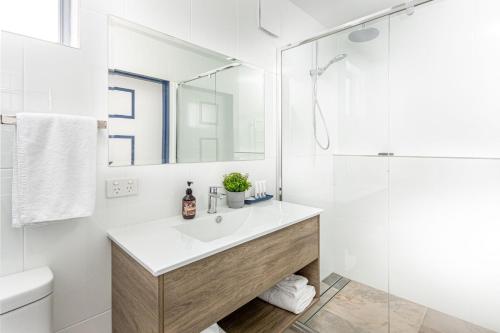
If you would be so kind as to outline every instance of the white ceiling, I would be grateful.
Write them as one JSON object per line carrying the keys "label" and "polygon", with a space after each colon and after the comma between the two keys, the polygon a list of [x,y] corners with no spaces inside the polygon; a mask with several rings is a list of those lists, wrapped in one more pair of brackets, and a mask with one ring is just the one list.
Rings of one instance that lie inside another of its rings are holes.
{"label": "white ceiling", "polygon": [[405,0],[290,0],[295,4],[314,18],[327,28],[334,27],[350,21],[376,12],[405,2]]}

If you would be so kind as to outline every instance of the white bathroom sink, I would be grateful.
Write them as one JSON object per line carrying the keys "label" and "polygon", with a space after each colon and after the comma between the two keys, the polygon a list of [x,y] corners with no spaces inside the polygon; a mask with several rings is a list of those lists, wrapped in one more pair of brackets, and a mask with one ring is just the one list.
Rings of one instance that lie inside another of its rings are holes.
{"label": "white bathroom sink", "polygon": [[188,236],[199,240],[203,242],[208,242],[234,234],[246,224],[250,215],[250,210],[243,210],[240,212],[235,212],[231,214],[214,214],[205,216],[174,227],[175,229]]}
{"label": "white bathroom sink", "polygon": [[[208,214],[204,212],[198,212],[197,218],[190,220],[185,220],[180,216],[109,230],[108,237],[117,245],[155,276],[158,276],[201,259],[265,235],[299,222],[320,214],[322,210],[315,208],[285,202],[271,201],[257,204],[236,210],[226,208],[221,210],[219,214]],[[218,216],[221,220],[218,224],[217,220]]]}

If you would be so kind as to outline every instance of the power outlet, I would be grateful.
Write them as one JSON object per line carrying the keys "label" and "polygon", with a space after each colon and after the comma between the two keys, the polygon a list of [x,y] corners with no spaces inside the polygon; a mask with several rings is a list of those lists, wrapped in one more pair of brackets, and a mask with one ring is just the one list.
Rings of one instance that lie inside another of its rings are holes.
{"label": "power outlet", "polygon": [[129,196],[138,195],[138,179],[116,179],[112,180],[106,180],[106,193],[108,198],[112,198]]}

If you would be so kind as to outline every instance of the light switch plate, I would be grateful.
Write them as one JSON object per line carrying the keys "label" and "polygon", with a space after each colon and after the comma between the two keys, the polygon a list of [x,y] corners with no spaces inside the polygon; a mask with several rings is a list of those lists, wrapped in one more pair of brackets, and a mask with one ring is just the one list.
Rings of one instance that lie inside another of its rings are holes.
{"label": "light switch plate", "polygon": [[118,179],[106,180],[106,192],[107,198],[113,198],[129,196],[138,195],[138,179],[128,178],[130,179]]}

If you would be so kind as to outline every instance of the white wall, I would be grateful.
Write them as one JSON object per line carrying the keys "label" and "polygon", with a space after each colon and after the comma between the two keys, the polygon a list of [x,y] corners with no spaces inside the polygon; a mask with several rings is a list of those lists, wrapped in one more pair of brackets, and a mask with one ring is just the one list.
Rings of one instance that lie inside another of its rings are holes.
{"label": "white wall", "polygon": [[500,269],[497,261],[500,256],[500,243],[498,242],[500,213],[500,160],[398,158],[390,161],[390,186],[390,291],[394,294],[496,331],[500,331],[500,319],[497,312],[500,307]]}
{"label": "white wall", "polygon": [[321,23],[327,27],[332,28],[361,17],[402,4],[406,0],[337,0],[333,1],[329,0],[318,0],[314,1],[306,0],[290,0],[294,3],[315,18]]}
{"label": "white wall", "polygon": [[[2,88],[8,88],[2,92],[2,114],[24,111],[66,113],[92,116],[101,119],[107,118],[107,14],[113,14],[250,62],[266,69],[266,159],[261,161],[188,164],[114,168],[107,168],[107,144],[105,131],[100,131],[98,142],[98,171],[97,204],[94,216],[36,228],[15,229],[10,228],[10,186],[12,173],[11,150],[14,128],[1,126],[1,177],[0,274],[7,274],[43,265],[51,266],[55,274],[54,324],[57,331],[68,333],[86,332],[110,333],[110,249],[105,234],[107,228],[136,223],[180,214],[179,203],[184,192],[186,179],[195,180],[194,193],[198,200],[199,210],[206,209],[208,186],[220,182],[222,174],[235,170],[248,171],[253,178],[268,179],[269,188],[274,188],[276,164],[275,129],[276,124],[275,82],[276,78],[275,67],[276,47],[321,30],[320,25],[286,0],[282,20],[283,39],[274,39],[257,29],[257,0],[147,0],[81,0],[81,49],[73,49],[8,33],[2,34]],[[140,182],[140,196],[109,200],[105,198],[104,185],[105,178],[138,177]]]}
{"label": "white wall", "polygon": [[429,4],[418,8],[416,15],[410,16],[400,14],[391,16],[391,107],[396,111],[391,114],[391,147],[397,155],[422,156],[469,157],[500,157],[500,132],[497,125],[499,118],[500,100],[497,95],[500,81],[500,22],[494,12],[500,10],[500,2],[493,0],[437,0]]}

